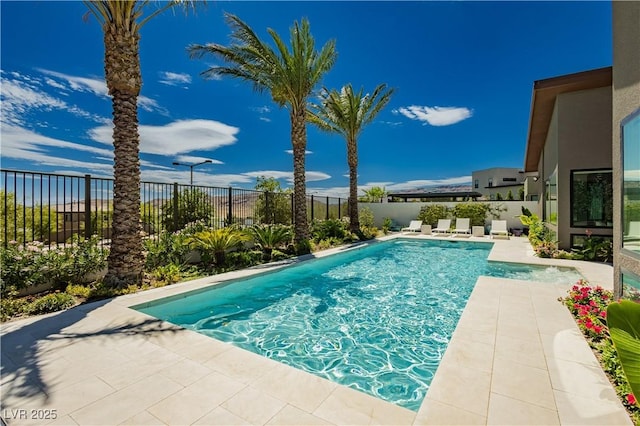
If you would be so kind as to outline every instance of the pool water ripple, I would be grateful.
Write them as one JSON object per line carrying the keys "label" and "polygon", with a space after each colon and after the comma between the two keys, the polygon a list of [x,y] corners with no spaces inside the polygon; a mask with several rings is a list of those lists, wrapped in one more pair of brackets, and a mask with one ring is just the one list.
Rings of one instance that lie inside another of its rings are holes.
{"label": "pool water ripple", "polygon": [[[144,312],[364,392],[413,410],[419,408],[478,276],[482,275],[531,277],[531,268],[516,265],[492,264],[486,261],[491,245],[482,243],[397,240],[309,262],[274,273],[236,282],[189,296],[138,308]],[[536,269],[539,277],[569,280],[565,270],[546,274]]]}

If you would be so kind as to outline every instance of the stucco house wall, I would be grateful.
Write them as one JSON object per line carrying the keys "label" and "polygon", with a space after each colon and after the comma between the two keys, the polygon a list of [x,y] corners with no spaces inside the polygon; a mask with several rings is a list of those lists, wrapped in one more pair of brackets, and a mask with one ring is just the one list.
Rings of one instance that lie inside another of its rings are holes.
{"label": "stucco house wall", "polygon": [[[594,89],[567,93],[559,95],[556,103],[559,113],[561,123],[558,129],[558,160],[558,237],[560,248],[569,249],[571,242],[570,234],[585,234],[586,227],[571,228],[571,171],[579,170],[611,169],[612,165],[610,142],[611,134],[611,86]],[[613,230],[604,228],[588,228],[596,235],[612,235]]]}

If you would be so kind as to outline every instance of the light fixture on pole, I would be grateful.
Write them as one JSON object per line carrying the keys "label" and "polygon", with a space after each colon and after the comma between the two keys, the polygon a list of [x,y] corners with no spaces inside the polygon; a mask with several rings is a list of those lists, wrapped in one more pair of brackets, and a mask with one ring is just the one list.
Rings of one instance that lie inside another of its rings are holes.
{"label": "light fixture on pole", "polygon": [[173,162],[172,164],[176,166],[182,166],[189,167],[190,169],[190,185],[193,185],[193,171],[194,167],[198,166],[203,164],[212,163],[212,160],[208,159],[208,160],[193,164],[188,164],[177,162]]}

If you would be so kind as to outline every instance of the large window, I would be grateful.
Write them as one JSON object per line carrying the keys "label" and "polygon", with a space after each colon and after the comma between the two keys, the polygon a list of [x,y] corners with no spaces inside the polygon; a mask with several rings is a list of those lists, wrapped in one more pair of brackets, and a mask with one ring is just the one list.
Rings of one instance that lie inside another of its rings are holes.
{"label": "large window", "polygon": [[612,170],[579,170],[571,172],[571,227],[599,228],[613,228],[613,205]]}
{"label": "large window", "polygon": [[623,162],[622,207],[623,245],[624,249],[640,254],[640,109],[622,121],[622,140]]}

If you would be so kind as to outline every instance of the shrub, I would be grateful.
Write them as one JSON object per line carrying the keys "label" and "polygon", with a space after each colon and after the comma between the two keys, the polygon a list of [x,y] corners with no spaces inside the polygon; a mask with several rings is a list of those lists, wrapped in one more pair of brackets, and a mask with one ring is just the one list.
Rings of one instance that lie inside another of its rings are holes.
{"label": "shrub", "polygon": [[59,311],[73,306],[75,303],[74,297],[66,293],[51,293],[37,299],[30,303],[25,307],[24,312],[28,314],[41,314]]}
{"label": "shrub", "polygon": [[611,240],[595,236],[592,236],[591,231],[587,230],[586,234],[587,236],[582,247],[578,249],[573,249],[574,257],[572,257],[579,260],[594,261],[599,261],[606,262],[612,260],[613,250]]}
{"label": "shrub", "polygon": [[167,284],[172,284],[178,282],[182,279],[182,270],[181,265],[171,263],[167,265],[159,266],[153,270],[151,274],[154,279],[162,283]]}
{"label": "shrub", "polygon": [[329,238],[337,238],[342,240],[348,235],[348,231],[345,223],[337,219],[322,220],[324,221],[316,220],[313,221],[311,227],[311,232],[313,240],[317,242]]}
{"label": "shrub", "polygon": [[491,211],[490,205],[486,203],[471,202],[467,203],[459,203],[450,210],[455,218],[470,218],[470,226],[484,226],[487,216]]}
{"label": "shrub", "polygon": [[382,232],[386,235],[389,234],[390,231],[392,226],[392,221],[390,217],[385,217],[383,220],[382,228]]}
{"label": "shrub", "polygon": [[256,225],[248,229],[248,233],[256,244],[263,250],[264,255],[267,260],[271,259],[273,250],[286,245],[291,242],[293,234],[292,230],[290,226],[276,225]]}
{"label": "shrub", "polygon": [[296,255],[302,255],[311,253],[311,245],[309,240],[305,239],[302,239],[295,243],[295,248],[294,248]]}
{"label": "shrub", "polygon": [[0,246],[0,260],[2,267],[0,274],[0,297],[7,297],[14,291],[21,290],[32,286],[45,285],[52,285],[60,288],[72,281],[82,281],[87,274],[103,269],[106,265],[107,251],[98,245],[98,238],[94,236],[87,240],[77,237],[70,239],[66,247],[58,247],[54,246],[47,248],[41,242],[32,242],[25,245],[12,241],[6,247]]}
{"label": "shrub", "polygon": [[213,260],[218,267],[224,265],[226,258],[226,252],[237,248],[241,247],[243,243],[250,239],[245,233],[235,228],[227,227],[218,229],[201,231],[192,236],[187,238],[186,242],[193,249],[200,250],[204,262],[209,263]]}
{"label": "shrub", "polygon": [[185,225],[183,229],[172,233],[164,231],[144,241],[144,246],[146,255],[145,260],[145,270],[151,271],[160,266],[175,264],[181,265],[185,263],[186,258],[191,249],[186,240],[199,232],[210,229],[202,219]]}
{"label": "shrub", "polygon": [[70,284],[65,288],[65,293],[69,294],[69,295],[86,299],[90,298],[91,292],[91,288],[83,285]]}
{"label": "shrub", "polygon": [[435,204],[430,204],[422,207],[418,215],[417,219],[422,220],[426,224],[433,226],[437,225],[438,219],[443,219],[450,218],[451,214],[450,210],[447,206],[443,205]]}
{"label": "shrub", "polygon": [[7,297],[3,297],[0,301],[0,321],[6,321],[13,317],[17,316],[23,313],[28,304],[27,300],[22,298]]}
{"label": "shrub", "polygon": [[358,217],[361,228],[366,227],[373,227],[374,225],[374,215],[371,209],[367,207],[362,207],[364,208],[359,209],[359,213]]}
{"label": "shrub", "polygon": [[[231,252],[227,254],[227,263],[234,268],[242,268],[252,266],[261,263],[264,253],[260,250],[243,250],[239,251]],[[271,254],[271,259],[276,260],[277,253],[282,253],[274,249]]]}
{"label": "shrub", "polygon": [[361,227],[361,229],[362,237],[366,240],[372,239],[378,236],[378,229],[375,227]]}

